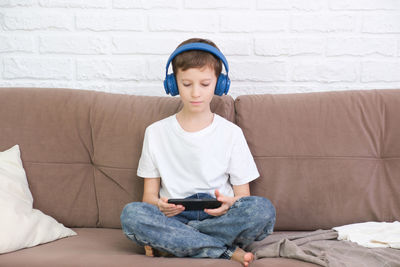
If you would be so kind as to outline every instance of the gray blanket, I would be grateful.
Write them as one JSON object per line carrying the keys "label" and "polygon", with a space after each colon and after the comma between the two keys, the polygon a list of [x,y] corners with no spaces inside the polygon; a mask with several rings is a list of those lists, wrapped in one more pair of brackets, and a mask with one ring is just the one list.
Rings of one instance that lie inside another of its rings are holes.
{"label": "gray blanket", "polygon": [[319,230],[313,232],[303,233],[305,232],[277,233],[268,237],[261,241],[255,242],[245,249],[251,251],[255,254],[256,258],[273,257],[281,257],[295,259],[317,264],[322,266],[335,267],[400,267],[400,250],[389,248],[368,248],[360,246],[355,243],[346,241],[337,241],[337,232],[333,230]]}

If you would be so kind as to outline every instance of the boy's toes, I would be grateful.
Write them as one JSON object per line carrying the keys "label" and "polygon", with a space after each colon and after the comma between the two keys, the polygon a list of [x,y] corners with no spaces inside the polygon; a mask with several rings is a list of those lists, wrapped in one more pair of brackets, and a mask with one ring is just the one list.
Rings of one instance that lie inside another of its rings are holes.
{"label": "boy's toes", "polygon": [[154,257],[154,252],[153,248],[147,245],[144,246],[145,251],[145,255],[150,257]]}
{"label": "boy's toes", "polygon": [[249,252],[250,253],[247,253],[243,256],[244,264],[245,267],[249,266],[250,263],[254,260],[254,256],[253,254]]}

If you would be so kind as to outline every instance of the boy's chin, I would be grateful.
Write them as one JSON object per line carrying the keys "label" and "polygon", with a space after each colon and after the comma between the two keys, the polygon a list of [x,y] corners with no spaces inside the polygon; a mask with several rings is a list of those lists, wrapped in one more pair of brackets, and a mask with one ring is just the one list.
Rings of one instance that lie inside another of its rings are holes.
{"label": "boy's chin", "polygon": [[207,112],[208,109],[209,111],[209,106],[207,109],[207,105],[203,103],[204,104],[198,105],[192,105],[190,104],[186,106],[185,107],[186,110],[189,111],[193,113],[200,113]]}

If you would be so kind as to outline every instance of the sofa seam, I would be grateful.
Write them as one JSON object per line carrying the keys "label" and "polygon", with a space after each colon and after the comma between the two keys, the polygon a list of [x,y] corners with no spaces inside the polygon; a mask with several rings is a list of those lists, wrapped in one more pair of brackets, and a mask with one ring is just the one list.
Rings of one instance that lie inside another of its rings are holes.
{"label": "sofa seam", "polygon": [[134,170],[137,168],[119,167],[103,165],[100,165],[89,162],[46,162],[28,161],[24,160],[24,163],[34,164],[47,165],[89,165],[95,167],[100,167],[112,169],[127,170]]}

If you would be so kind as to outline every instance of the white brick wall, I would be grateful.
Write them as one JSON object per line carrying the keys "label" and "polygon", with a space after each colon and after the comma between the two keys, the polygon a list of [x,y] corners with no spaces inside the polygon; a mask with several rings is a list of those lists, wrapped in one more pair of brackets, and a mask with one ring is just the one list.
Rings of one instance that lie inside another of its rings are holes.
{"label": "white brick wall", "polygon": [[400,88],[400,0],[175,0],[0,0],[0,87],[11,86],[63,87],[133,94],[164,95],[162,84],[165,74],[165,64],[170,54],[181,41],[191,37],[203,37],[215,41],[230,62],[230,75],[232,82],[231,95],[263,93],[284,93],[338,90],[388,88]]}

